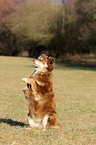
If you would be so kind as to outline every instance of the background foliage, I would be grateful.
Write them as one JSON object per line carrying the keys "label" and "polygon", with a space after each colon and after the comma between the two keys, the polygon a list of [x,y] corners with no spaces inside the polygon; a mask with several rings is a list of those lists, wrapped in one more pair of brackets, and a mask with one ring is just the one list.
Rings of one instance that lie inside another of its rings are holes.
{"label": "background foliage", "polygon": [[31,56],[37,57],[43,51],[47,51],[48,54],[52,55],[57,58],[60,56],[64,56],[69,53],[69,54],[84,53],[96,53],[96,2],[95,0],[91,1],[87,0],[69,0],[71,1],[65,0],[60,1],[52,0],[39,0],[41,1],[35,0],[1,0],[0,3],[0,54],[3,55],[11,55],[15,56],[17,55],[21,55],[23,51],[28,51],[30,57]]}

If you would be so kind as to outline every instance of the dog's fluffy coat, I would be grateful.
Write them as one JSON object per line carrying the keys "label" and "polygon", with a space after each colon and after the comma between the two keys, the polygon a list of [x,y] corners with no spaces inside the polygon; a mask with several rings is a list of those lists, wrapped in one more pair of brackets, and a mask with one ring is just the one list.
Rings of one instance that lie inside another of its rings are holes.
{"label": "dog's fluffy coat", "polygon": [[57,116],[56,107],[54,95],[53,88],[52,75],[52,71],[54,67],[54,59],[43,54],[37,59],[39,60],[34,60],[33,62],[36,68],[36,72],[28,78],[21,79],[27,83],[28,83],[24,88],[23,90],[25,94],[26,99],[28,100],[29,112],[28,114],[29,124],[31,127],[44,128],[42,129],[53,128],[58,128],[62,126],[59,123],[58,125]]}

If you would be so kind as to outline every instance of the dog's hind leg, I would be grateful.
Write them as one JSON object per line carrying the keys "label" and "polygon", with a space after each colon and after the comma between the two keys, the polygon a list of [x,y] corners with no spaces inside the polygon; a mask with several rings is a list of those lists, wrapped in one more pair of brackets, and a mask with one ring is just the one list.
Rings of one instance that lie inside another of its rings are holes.
{"label": "dog's hind leg", "polygon": [[42,124],[43,131],[47,130],[46,129],[47,124],[48,122],[49,114],[46,114],[43,119]]}
{"label": "dog's hind leg", "polygon": [[62,127],[62,125],[60,124],[58,124],[57,117],[57,113],[53,112],[51,113],[50,114],[48,120],[47,128],[57,128],[58,129]]}

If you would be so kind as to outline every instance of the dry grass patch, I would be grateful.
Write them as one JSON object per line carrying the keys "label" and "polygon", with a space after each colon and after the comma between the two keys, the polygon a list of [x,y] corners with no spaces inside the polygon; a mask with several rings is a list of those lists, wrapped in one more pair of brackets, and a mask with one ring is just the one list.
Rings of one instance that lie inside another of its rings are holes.
{"label": "dry grass patch", "polygon": [[22,88],[24,84],[21,80],[22,77],[27,77],[33,72],[34,68],[32,64],[32,58],[10,57],[0,57],[0,83],[1,81],[0,90],[0,145],[12,145],[10,144],[18,145],[37,145],[35,144],[42,145],[40,144],[47,145],[59,145],[57,144],[64,145],[96,145],[96,69],[87,67],[86,68],[78,66],[77,67],[69,66],[65,66],[67,65],[62,66],[56,65],[53,73],[54,89],[56,102],[59,122],[63,125],[63,128],[59,130],[53,129],[48,130],[44,132],[44,131],[36,129],[27,129],[28,125],[27,116],[28,110],[27,103],[22,92]]}

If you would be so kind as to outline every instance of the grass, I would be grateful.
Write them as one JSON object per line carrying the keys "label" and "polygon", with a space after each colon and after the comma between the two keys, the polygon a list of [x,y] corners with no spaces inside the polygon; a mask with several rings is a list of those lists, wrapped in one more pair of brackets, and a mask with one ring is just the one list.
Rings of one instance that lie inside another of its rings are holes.
{"label": "grass", "polygon": [[36,129],[27,129],[28,122],[27,117],[28,109],[27,102],[24,97],[22,90],[24,84],[21,80],[22,77],[28,77],[34,70],[32,63],[32,58],[16,57],[5,57],[1,56],[0,59],[0,145],[95,145],[96,143],[96,68],[87,67],[75,65],[56,65],[53,74],[54,89],[59,123],[63,124],[63,128],[58,130],[56,129],[52,129],[45,131],[40,130]]}

